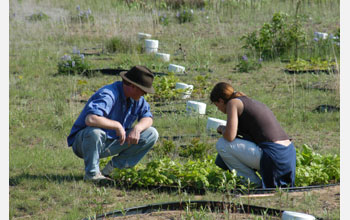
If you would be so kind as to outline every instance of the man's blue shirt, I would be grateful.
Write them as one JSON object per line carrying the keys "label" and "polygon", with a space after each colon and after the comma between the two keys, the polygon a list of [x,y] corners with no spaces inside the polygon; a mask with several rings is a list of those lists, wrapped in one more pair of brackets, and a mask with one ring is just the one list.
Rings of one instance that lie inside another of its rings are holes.
{"label": "man's blue shirt", "polygon": [[[122,81],[118,81],[113,83],[114,84],[107,85],[98,90],[95,94],[91,96],[84,108],[75,122],[67,139],[68,146],[72,146],[75,140],[75,136],[79,131],[87,126],[85,123],[85,119],[88,114],[93,114],[105,117],[112,120],[118,121],[125,129],[129,129],[135,121],[145,117],[153,117],[150,111],[150,106],[142,96],[137,102],[131,98],[130,99],[129,107],[127,104],[127,100],[124,94]],[[108,138],[113,139],[117,138],[115,130],[103,129],[106,133]]]}

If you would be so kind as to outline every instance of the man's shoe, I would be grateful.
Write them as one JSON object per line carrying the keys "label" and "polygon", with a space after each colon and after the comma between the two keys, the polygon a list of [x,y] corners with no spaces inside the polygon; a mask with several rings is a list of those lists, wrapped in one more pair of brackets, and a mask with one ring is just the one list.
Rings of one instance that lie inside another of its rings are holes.
{"label": "man's shoe", "polygon": [[109,179],[100,173],[96,173],[98,174],[92,175],[85,174],[84,179],[86,181],[94,181],[98,182],[99,181]]}
{"label": "man's shoe", "polygon": [[106,176],[110,177],[110,175],[114,169],[113,164],[112,166],[112,161],[110,160],[104,168],[103,167],[102,173],[105,177]]}

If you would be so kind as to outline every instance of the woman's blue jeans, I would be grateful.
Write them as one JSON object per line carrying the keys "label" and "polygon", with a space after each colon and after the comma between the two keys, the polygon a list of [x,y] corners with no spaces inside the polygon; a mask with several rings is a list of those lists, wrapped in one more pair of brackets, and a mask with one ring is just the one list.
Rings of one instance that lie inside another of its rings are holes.
{"label": "woman's blue jeans", "polygon": [[[113,155],[112,162],[113,167],[121,169],[124,168],[129,168],[134,166],[144,157],[146,153],[150,150],[157,140],[159,136],[157,130],[153,127],[148,128],[140,134],[140,138],[138,144],[133,144],[129,146],[126,142],[122,145],[120,145],[118,140],[108,139],[106,133],[102,129],[95,127],[86,127],[77,133],[72,148],[75,154],[79,157],[84,159],[85,169],[85,173],[88,175],[94,175],[100,172],[99,165],[99,158],[105,158]],[[127,136],[131,130],[125,131]]]}

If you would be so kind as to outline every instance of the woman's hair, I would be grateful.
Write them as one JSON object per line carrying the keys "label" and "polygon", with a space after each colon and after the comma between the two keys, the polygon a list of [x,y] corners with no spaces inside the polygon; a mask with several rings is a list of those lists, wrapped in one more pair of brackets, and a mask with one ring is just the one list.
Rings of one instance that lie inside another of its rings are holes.
{"label": "woman's hair", "polygon": [[211,92],[210,97],[211,102],[218,102],[220,97],[222,100],[223,98],[225,105],[229,100],[242,96],[246,96],[244,93],[240,92],[236,92],[233,87],[229,84],[224,82],[218,82],[214,87]]}

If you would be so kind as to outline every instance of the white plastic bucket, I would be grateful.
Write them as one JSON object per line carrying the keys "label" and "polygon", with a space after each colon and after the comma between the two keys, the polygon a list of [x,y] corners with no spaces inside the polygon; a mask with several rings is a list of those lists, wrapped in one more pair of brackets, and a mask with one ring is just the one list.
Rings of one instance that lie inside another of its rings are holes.
{"label": "white plastic bucket", "polygon": [[168,68],[169,73],[170,72],[177,73],[183,73],[185,71],[185,67],[179,65],[171,64],[170,64]]}
{"label": "white plastic bucket", "polygon": [[193,90],[193,85],[189,85],[184,83],[178,83],[180,82],[176,83],[175,89],[182,89],[187,90],[181,94],[181,98],[183,99],[187,99],[191,97],[190,96]]}
{"label": "white plastic bucket", "polygon": [[314,220],[317,219],[313,216],[308,214],[296,212],[288,211],[284,211],[282,215],[282,220]]}
{"label": "white plastic bucket", "polygon": [[205,114],[206,110],[206,104],[204,103],[199,102],[195,101],[187,101],[186,108],[187,113],[191,114],[194,113]]}
{"label": "white plastic bucket", "polygon": [[326,40],[328,37],[328,33],[316,32],[314,34],[316,38]]}
{"label": "white plastic bucket", "polygon": [[158,40],[145,39],[145,47],[148,48],[158,48],[158,42],[159,44]]}
{"label": "white plastic bucket", "polygon": [[141,33],[142,32],[138,33],[138,38],[139,40],[143,40],[146,39],[151,38],[152,35],[151,34]]}
{"label": "white plastic bucket", "polygon": [[159,48],[147,48],[146,46],[145,51],[145,52],[149,54],[152,53],[157,53],[158,49]]}
{"label": "white plastic bucket", "polygon": [[145,52],[148,53],[157,53],[158,49],[158,40],[156,40],[146,39],[145,42]]}
{"label": "white plastic bucket", "polygon": [[207,123],[206,127],[207,131],[211,131],[212,130],[216,131],[217,128],[221,125],[227,126],[226,125],[226,121],[224,120],[219,119],[210,117],[208,117]]}
{"label": "white plastic bucket", "polygon": [[170,59],[170,54],[162,53],[156,53],[156,57],[157,57],[166,62],[168,62]]}

